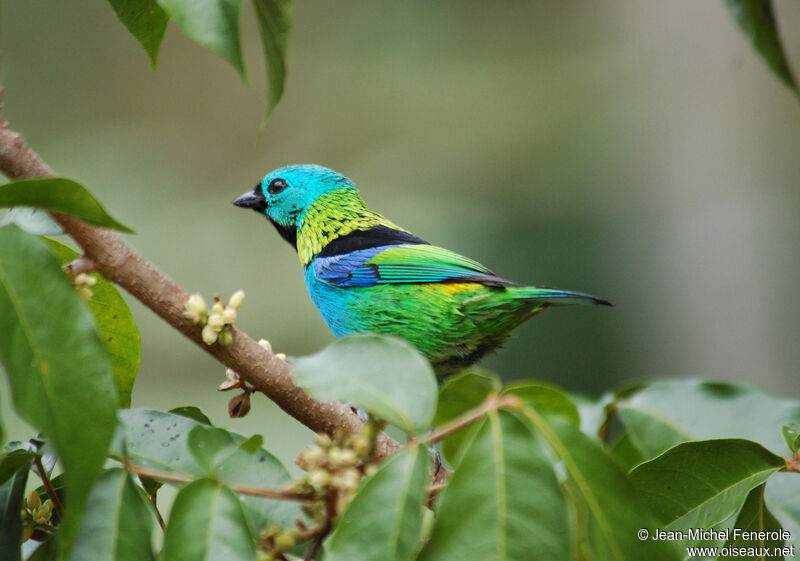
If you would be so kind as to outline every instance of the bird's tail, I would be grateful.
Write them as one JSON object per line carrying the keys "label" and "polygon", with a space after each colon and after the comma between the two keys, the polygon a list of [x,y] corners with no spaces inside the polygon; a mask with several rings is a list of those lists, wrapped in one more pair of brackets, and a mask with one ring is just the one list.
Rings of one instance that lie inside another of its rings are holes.
{"label": "bird's tail", "polygon": [[608,301],[588,294],[551,288],[523,286],[521,287],[508,287],[507,289],[511,294],[514,299],[534,301],[549,305],[597,305],[614,306]]}

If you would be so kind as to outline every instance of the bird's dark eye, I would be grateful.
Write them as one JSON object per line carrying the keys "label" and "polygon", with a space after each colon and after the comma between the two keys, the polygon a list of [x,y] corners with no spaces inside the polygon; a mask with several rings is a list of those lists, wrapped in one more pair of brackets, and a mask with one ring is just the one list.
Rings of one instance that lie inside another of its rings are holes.
{"label": "bird's dark eye", "polygon": [[288,187],[287,183],[281,178],[277,178],[272,181],[269,185],[267,190],[269,194],[273,194],[272,195],[280,193]]}

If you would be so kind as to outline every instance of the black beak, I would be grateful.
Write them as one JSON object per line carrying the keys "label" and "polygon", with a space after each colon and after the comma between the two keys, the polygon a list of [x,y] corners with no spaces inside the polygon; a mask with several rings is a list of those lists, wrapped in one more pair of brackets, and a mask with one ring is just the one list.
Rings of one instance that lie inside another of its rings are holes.
{"label": "black beak", "polygon": [[250,191],[243,194],[233,201],[233,205],[243,208],[249,208],[262,213],[267,207],[267,202],[260,188],[255,189],[257,190]]}

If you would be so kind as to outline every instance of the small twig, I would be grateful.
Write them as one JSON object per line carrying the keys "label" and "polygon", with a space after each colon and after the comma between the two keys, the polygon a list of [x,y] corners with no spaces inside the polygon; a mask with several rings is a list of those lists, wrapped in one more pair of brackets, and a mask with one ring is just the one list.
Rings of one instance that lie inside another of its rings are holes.
{"label": "small twig", "polygon": [[310,543],[305,556],[304,557],[304,561],[313,561],[313,557],[319,549],[327,533],[328,532],[320,532],[315,535]]}
{"label": "small twig", "polygon": [[500,395],[492,394],[481,404],[446,423],[424,436],[416,439],[416,443],[423,444],[438,441],[463,428],[479,420],[488,413],[503,407],[515,408],[520,406],[522,402],[519,397],[512,395]]}
{"label": "small twig", "polygon": [[[286,500],[296,500],[303,501],[312,500],[313,496],[293,491],[267,489],[234,484],[225,484],[230,488],[237,493],[254,496]],[[185,484],[194,481],[194,477],[183,474],[161,470],[142,467],[131,464],[126,464],[126,468],[130,471],[142,477],[146,477],[159,480]]]}
{"label": "small twig", "polygon": [[604,411],[606,415],[603,424],[598,428],[597,435],[598,437],[603,444],[608,444],[609,431],[612,423],[616,416],[617,408],[616,401],[613,401],[604,407]]}
{"label": "small twig", "polygon": [[148,494],[148,497],[160,527],[164,532],[166,528],[162,515],[161,515],[157,505],[157,488],[152,494]]}
{"label": "small twig", "polygon": [[428,485],[426,489],[428,494],[435,494],[446,488],[448,483],[446,482],[434,483]]}
{"label": "small twig", "polygon": [[42,481],[47,494],[53,505],[54,510],[59,517],[59,519],[63,519],[63,507],[53,487],[49,477],[41,461],[41,456],[37,454],[34,458],[34,463],[37,469],[39,476]]}
{"label": "small twig", "polygon": [[63,269],[69,272],[74,276],[76,276],[82,273],[86,273],[93,272],[96,268],[93,260],[85,255],[81,255],[71,262],[63,267]]}
{"label": "small twig", "polygon": [[791,472],[795,472],[800,473],[800,461],[797,457],[793,457],[783,456],[783,457],[786,462],[786,466],[782,471]]}

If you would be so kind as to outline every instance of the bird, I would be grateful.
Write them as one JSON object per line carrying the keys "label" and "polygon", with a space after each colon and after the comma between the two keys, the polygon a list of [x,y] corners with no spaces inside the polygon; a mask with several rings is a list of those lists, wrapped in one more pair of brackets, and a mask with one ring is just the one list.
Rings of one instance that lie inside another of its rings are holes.
{"label": "bird", "polygon": [[369,208],[352,180],[330,169],[314,164],[285,166],[270,172],[249,191],[233,200],[235,206],[253,210],[265,217],[296,251],[309,295],[335,337],[361,333],[390,335],[406,340],[429,360],[440,380],[472,365],[507,341],[516,327],[548,307],[566,305],[613,305],[608,301],[588,294],[546,287],[528,286],[502,278],[478,262],[425,241]]}

